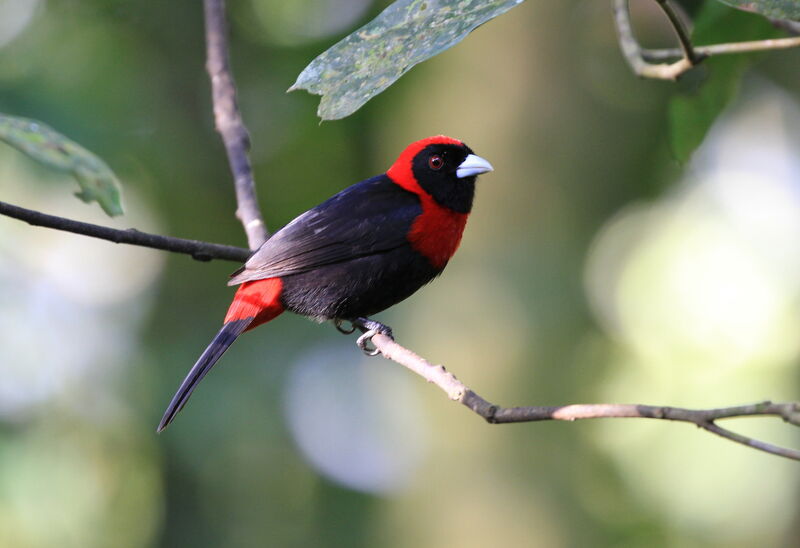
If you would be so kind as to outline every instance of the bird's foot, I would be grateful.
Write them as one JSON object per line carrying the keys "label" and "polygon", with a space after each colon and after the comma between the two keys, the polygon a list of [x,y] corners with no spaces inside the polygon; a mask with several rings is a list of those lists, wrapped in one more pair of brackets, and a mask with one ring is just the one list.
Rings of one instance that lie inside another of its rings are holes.
{"label": "bird's foot", "polygon": [[[380,334],[387,336],[393,340],[394,339],[392,329],[388,326],[379,322],[363,317],[348,320],[340,319],[334,319],[333,322],[336,329],[341,333],[347,335],[351,334],[357,329],[361,331],[362,335],[358,337],[357,342],[358,347],[366,354],[370,356],[374,356],[379,354],[380,350],[374,347],[370,347],[369,344],[375,335]],[[346,322],[350,323],[350,327],[346,328],[342,325]]]}
{"label": "bird's foot", "polygon": [[350,322],[355,327],[362,331],[363,334],[357,339],[357,345],[364,353],[370,356],[379,355],[380,351],[377,347],[370,347],[369,344],[374,336],[380,334],[387,336],[391,339],[394,340],[392,329],[384,324],[367,318],[356,318]]}

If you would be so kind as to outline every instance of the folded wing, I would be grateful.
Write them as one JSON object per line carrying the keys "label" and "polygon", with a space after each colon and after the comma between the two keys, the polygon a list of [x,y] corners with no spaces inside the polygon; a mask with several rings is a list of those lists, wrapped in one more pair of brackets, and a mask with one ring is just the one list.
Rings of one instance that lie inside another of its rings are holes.
{"label": "folded wing", "polygon": [[299,216],[271,237],[230,279],[228,285],[236,285],[248,281],[289,275],[309,271],[322,266],[389,251],[403,245],[408,245],[407,235],[414,220],[422,211],[419,199],[414,193],[407,191],[395,184],[384,174],[349,187],[318,206]]}

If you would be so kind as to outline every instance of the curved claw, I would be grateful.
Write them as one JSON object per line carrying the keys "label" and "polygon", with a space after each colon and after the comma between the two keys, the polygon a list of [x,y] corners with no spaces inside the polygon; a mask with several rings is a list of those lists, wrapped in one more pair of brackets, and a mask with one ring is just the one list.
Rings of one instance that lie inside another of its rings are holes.
{"label": "curved claw", "polygon": [[356,331],[356,326],[351,323],[351,327],[348,329],[341,327],[345,320],[336,319],[333,323],[336,329],[341,333],[345,335],[349,335]]}
{"label": "curved claw", "polygon": [[369,344],[374,336],[381,332],[376,329],[370,329],[357,338],[357,343],[358,347],[368,356],[375,356],[380,354],[380,350],[374,347],[370,349]]}

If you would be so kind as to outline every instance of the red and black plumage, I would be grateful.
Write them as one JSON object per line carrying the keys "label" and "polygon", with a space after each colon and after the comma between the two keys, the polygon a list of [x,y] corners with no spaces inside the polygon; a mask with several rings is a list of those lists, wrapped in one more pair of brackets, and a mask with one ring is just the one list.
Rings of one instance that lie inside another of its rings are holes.
{"label": "red and black plumage", "polygon": [[170,403],[158,427],[159,432],[164,429],[185,404],[194,388],[240,334],[274,318],[286,310],[318,320],[354,320],[371,316],[403,300],[440,274],[458,247],[473,202],[476,175],[491,170],[490,165],[460,141],[444,136],[436,136],[410,144],[387,172],[351,186],[296,218],[272,236],[231,278],[229,285],[241,284],[228,311],[223,327],[192,368]]}

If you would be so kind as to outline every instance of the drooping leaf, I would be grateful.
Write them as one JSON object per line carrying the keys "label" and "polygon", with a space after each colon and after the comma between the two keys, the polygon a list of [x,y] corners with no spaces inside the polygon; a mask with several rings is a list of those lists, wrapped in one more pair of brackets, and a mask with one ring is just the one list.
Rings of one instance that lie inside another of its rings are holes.
{"label": "drooping leaf", "polygon": [[524,0],[397,0],[373,20],[339,42],[317,57],[303,70],[290,90],[303,89],[322,97],[317,114],[324,120],[340,119],[353,113],[373,97],[388,87],[413,66],[453,46],[478,26],[519,4]]}
{"label": "drooping leaf", "polygon": [[[694,151],[702,142],[715,120],[736,95],[743,76],[758,54],[734,54],[716,56],[705,60],[702,65],[693,70],[705,77],[691,89],[675,95],[669,105],[670,142],[674,155],[679,162],[686,163]],[[693,43],[698,45],[770,38],[780,33],[764,19],[728,8],[718,3],[706,2],[696,18],[692,37]]]}
{"label": "drooping leaf", "polygon": [[780,19],[789,19],[800,20],[800,1],[796,0],[719,0],[729,5],[747,11],[759,13],[765,16]]}
{"label": "drooping leaf", "polygon": [[73,174],[81,189],[75,195],[85,202],[97,201],[109,217],[122,214],[121,193],[119,182],[113,172],[101,159],[78,144],[38,121],[0,114],[0,140],[16,148],[33,159],[52,168]]}

